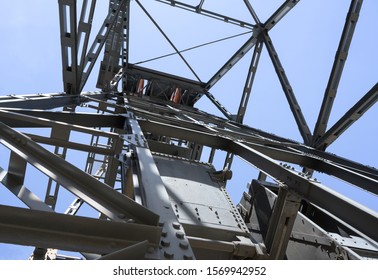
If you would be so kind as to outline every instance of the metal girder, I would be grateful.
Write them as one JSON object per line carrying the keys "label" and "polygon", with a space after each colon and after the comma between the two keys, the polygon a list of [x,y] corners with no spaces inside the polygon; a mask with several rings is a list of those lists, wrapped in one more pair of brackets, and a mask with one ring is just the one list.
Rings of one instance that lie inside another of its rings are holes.
{"label": "metal girder", "polygon": [[288,190],[287,186],[283,185],[279,187],[278,195],[273,208],[272,213],[269,220],[269,223],[265,239],[265,244],[267,248],[269,255],[271,259],[284,259],[284,258],[295,221],[299,209],[300,203],[300,197],[292,193]]}
{"label": "metal girder", "polygon": [[309,178],[279,164],[269,157],[248,146],[237,141],[225,137],[203,132],[199,132],[181,127],[141,121],[140,124],[143,130],[157,134],[161,133],[163,135],[196,141],[197,143],[231,152],[239,156],[273,178],[287,184],[290,190],[294,191],[307,200],[327,210],[373,239],[378,241],[378,236],[374,225],[378,218],[376,213],[337,193],[317,182]]}
{"label": "metal girder", "polygon": [[378,98],[378,82],[342,117],[325,133],[322,137],[318,138],[314,145],[317,149],[321,149],[323,150],[330,145],[345,131],[353,124],[371,107],[377,102]]}
{"label": "metal girder", "polygon": [[219,14],[202,8],[204,1],[201,1],[199,5],[195,6],[184,3],[179,1],[169,0],[154,0],[162,3],[167,4],[171,6],[187,10],[196,13],[200,14],[219,20],[229,23],[233,24],[250,29],[254,29],[254,25],[247,22],[243,21],[224,15]]}
{"label": "metal girder", "polygon": [[296,98],[292,88],[281,63],[278,57],[278,55],[274,47],[271,39],[267,32],[261,32],[267,49],[282,87],[298,127],[300,133],[303,139],[305,144],[310,144],[312,139],[312,135],[306,121],[299,104]]}
{"label": "metal girder", "polygon": [[90,5],[90,9],[87,17],[88,0],[83,0],[81,12],[79,21],[78,30],[78,52],[81,51],[80,60],[78,67],[78,84],[81,80],[83,71],[83,67],[85,60],[86,55],[92,26],[93,18],[96,5],[96,0],[89,0],[91,4]]}
{"label": "metal girder", "polygon": [[[16,176],[8,171],[8,172],[0,167],[0,182],[19,199],[27,206],[32,209],[43,211],[53,212],[53,210],[38,197],[32,192],[19,180],[19,176]],[[24,159],[20,158],[22,161],[26,162]],[[13,156],[15,154],[12,152]],[[13,161],[12,159],[9,161]]]}
{"label": "metal girder", "polygon": [[313,144],[318,143],[319,138],[323,136],[326,131],[327,126],[328,122],[332,109],[333,104],[335,99],[338,87],[342,74],[343,70],[348,54],[349,49],[358,19],[363,0],[352,0],[346,19],[342,34],[336,54],[334,62],[328,82],[324,95],[323,101],[320,110],[318,118],[314,129],[313,138]]}
{"label": "metal girder", "polygon": [[255,46],[250,65],[243,92],[240,103],[236,119],[236,122],[243,123],[243,121],[247,107],[254,80],[256,74],[260,56],[262,51],[263,46],[263,42],[262,41],[258,41]]}
{"label": "metal girder", "polygon": [[52,109],[61,107],[74,106],[82,104],[87,102],[88,95],[99,100],[104,99],[109,95],[108,93],[94,92],[84,92],[79,95],[68,95],[64,93],[35,94],[27,95],[18,95],[0,96],[0,108],[33,109],[43,110]]}
{"label": "metal girder", "polygon": [[132,223],[119,222],[60,214],[49,212],[0,205],[0,238],[2,242],[44,248],[54,248],[71,251],[104,254],[112,253],[143,241],[148,240],[148,245],[154,247],[158,246],[161,232],[161,228],[157,226],[143,225]]}
{"label": "metal girder", "polygon": [[[161,241],[162,247],[160,254],[162,259],[196,259],[185,234],[185,231],[179,222],[172,208],[169,196],[152,155],[148,147],[142,147],[134,146],[133,148],[136,154],[139,171],[140,180],[142,191],[142,198],[143,204],[149,209],[160,215],[159,225],[163,227],[163,232]],[[138,121],[133,117],[132,113],[129,113],[128,124],[133,133],[144,139],[143,132],[139,125]]]}
{"label": "metal girder", "polygon": [[256,32],[254,31],[253,35],[249,38],[237,52],[224,64],[206,84],[205,88],[206,90],[210,90],[229,70],[238,62],[243,58],[246,53],[256,44],[258,39],[257,38]]}
{"label": "metal girder", "polygon": [[[3,122],[12,127],[51,127],[60,124],[55,122],[57,122],[79,126],[82,126],[84,130],[88,129],[88,134],[90,130],[88,124],[92,127],[104,127],[123,128],[125,118],[120,115],[108,115],[91,113],[69,112],[57,112],[37,110],[11,109],[0,110],[0,114],[5,119],[2,119]],[[105,133],[102,131],[96,130],[100,133]],[[19,115],[24,115],[29,117],[23,117]],[[46,120],[40,121],[41,118]]]}
{"label": "metal girder", "polygon": [[219,102],[215,97],[214,95],[213,95],[209,92],[205,92],[205,95],[218,109],[227,119],[232,120],[234,119],[234,116],[228,111],[226,107]]}
{"label": "metal girder", "polygon": [[63,79],[64,87],[64,91],[68,94],[79,94],[78,81],[78,60],[77,55],[78,49],[77,26],[77,21],[76,0],[58,0],[59,6],[60,30],[61,46]]}
{"label": "metal girder", "polygon": [[276,11],[264,24],[264,28],[267,30],[271,30],[290,10],[301,0],[286,0]]}
{"label": "metal girder", "polygon": [[111,219],[120,221],[126,219],[133,219],[138,222],[152,225],[156,225],[158,221],[158,216],[154,213],[130,199],[114,190],[63,159],[46,150],[24,135],[14,130],[0,122],[0,142],[9,149],[14,152],[71,192],[85,201],[94,208],[107,216]]}
{"label": "metal girder", "polygon": [[[313,154],[311,149],[304,150],[303,146],[293,146],[271,142],[260,143],[251,138],[247,138],[235,137],[231,132],[218,130],[214,131],[191,127],[182,122],[176,125],[171,124],[169,125],[156,122],[140,120],[140,124],[143,129],[149,132],[159,135],[159,133],[172,137],[177,137],[181,139],[186,139],[190,141],[195,141],[198,143],[230,152],[232,152],[223,141],[216,138],[217,135],[229,139],[237,139],[255,150],[260,152],[268,156],[273,159],[300,165],[335,176],[345,181],[376,194],[378,194],[378,177],[374,175],[376,170],[366,168],[364,173],[361,173],[352,162],[344,160],[324,152],[321,155],[317,154]],[[322,159],[325,155],[327,159]],[[181,127],[181,131],[177,128]]]}
{"label": "metal girder", "polygon": [[243,0],[248,10],[252,16],[253,18],[256,23],[256,24],[260,25],[261,23],[257,15],[249,1],[250,0]]}
{"label": "metal girder", "polygon": [[[378,180],[378,170],[340,157],[329,153],[311,148],[299,143],[258,130],[252,128],[247,126],[223,120],[217,117],[205,114],[198,111],[192,111],[187,108],[181,108],[182,112],[177,110],[172,110],[166,107],[151,103],[143,104],[139,103],[137,98],[129,96],[128,101],[127,110],[131,111],[143,118],[147,118],[151,122],[157,127],[168,122],[172,125],[186,128],[192,131],[215,134],[243,141],[254,148],[266,154],[275,159],[311,167],[329,174],[329,170],[328,166],[332,166],[336,176],[337,172],[343,172],[347,178],[354,178],[356,179],[349,179],[350,183],[353,181],[362,188],[364,183],[359,179],[365,176],[374,180]],[[149,126],[145,120],[139,121],[143,127]],[[155,129],[153,133],[160,134]],[[170,133],[165,130],[160,133]],[[213,125],[207,127],[208,122]],[[355,176],[352,174],[359,174],[356,178]],[[181,137],[186,137],[183,133]],[[175,135],[167,134],[173,137]],[[190,118],[188,122],[187,116]],[[348,171],[350,175],[346,175]]]}
{"label": "metal girder", "polygon": [[89,76],[99,55],[101,50],[107,39],[112,28],[117,20],[119,13],[124,5],[131,0],[112,0],[111,3],[112,4],[108,14],[103,23],[85,58],[82,66],[83,71],[80,83],[79,92],[81,92],[84,87]]}
{"label": "metal girder", "polygon": [[[42,116],[51,118],[45,119],[38,115],[38,111],[28,111],[28,113],[33,112],[29,115],[27,114],[23,114],[2,110],[0,110],[0,115],[4,120],[4,124],[11,126],[18,127],[19,124],[22,127],[48,127],[60,129],[71,129],[69,130],[85,133],[92,135],[101,136],[115,140],[120,137],[118,133],[108,132],[96,129],[83,126],[80,126],[81,123],[80,120],[75,120],[83,115],[79,113],[54,113],[50,114],[46,112],[41,112]],[[93,121],[93,124],[102,124],[107,123],[104,127],[111,126],[108,122],[109,120],[108,118],[104,116],[105,121]],[[119,118],[109,118],[114,121],[114,127],[118,127],[120,120]],[[92,117],[86,116],[90,118],[86,120],[92,120]],[[95,114],[96,118],[99,118],[99,115]],[[125,122],[124,116],[122,118],[123,122]],[[65,114],[71,114],[69,116]],[[69,122],[62,122],[67,121]]]}
{"label": "metal girder", "polygon": [[[111,29],[105,44],[103,61],[101,63],[100,70],[96,86],[105,90],[110,89],[112,80],[118,71],[122,68],[123,52],[126,51],[128,54],[128,50],[124,50],[125,46],[123,41],[126,40],[128,46],[128,36],[124,37],[124,31],[128,28],[130,4],[130,1],[127,1],[125,5],[120,8],[120,12],[118,13],[116,21]],[[109,11],[111,12],[112,7],[110,0],[110,4]],[[127,56],[124,58],[127,59]]]}

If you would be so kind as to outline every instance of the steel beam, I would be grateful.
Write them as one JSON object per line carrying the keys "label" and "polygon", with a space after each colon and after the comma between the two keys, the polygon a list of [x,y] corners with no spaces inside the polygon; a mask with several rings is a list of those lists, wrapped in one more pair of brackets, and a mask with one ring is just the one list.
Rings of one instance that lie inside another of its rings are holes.
{"label": "steel beam", "polygon": [[243,92],[240,103],[236,119],[236,122],[243,123],[243,121],[247,107],[254,80],[257,70],[257,68],[259,60],[262,50],[263,46],[263,42],[262,41],[258,41],[255,46],[250,65]]}
{"label": "steel beam", "polygon": [[43,110],[52,109],[61,107],[74,106],[86,103],[88,95],[98,99],[105,99],[108,93],[104,94],[99,92],[85,92],[80,95],[68,95],[64,93],[33,94],[31,95],[18,95],[0,96],[0,108],[35,109]]}
{"label": "steel beam", "polygon": [[0,142],[5,146],[64,187],[75,195],[81,198],[94,208],[111,219],[121,221],[127,219],[133,219],[138,222],[156,226],[159,217],[154,213],[130,199],[114,190],[107,185],[97,180],[83,171],[61,158],[46,150],[24,135],[14,130],[0,122]]}
{"label": "steel beam", "polygon": [[234,65],[238,63],[252,47],[256,44],[258,39],[257,38],[256,32],[255,31],[252,35],[235,54],[222,66],[206,84],[205,88],[207,91],[211,89],[228,71],[232,69]]}
{"label": "steel beam", "polygon": [[78,79],[78,83],[82,80],[83,67],[87,51],[89,41],[92,25],[94,13],[96,5],[96,0],[90,0],[90,9],[87,18],[88,0],[83,0],[81,12],[79,21],[78,30],[78,52],[81,52],[79,65],[78,66],[78,70],[79,74]]}
{"label": "steel beam", "polygon": [[269,223],[265,239],[265,244],[267,248],[269,255],[270,259],[284,259],[287,248],[297,214],[299,209],[300,203],[300,198],[293,193],[291,193],[285,185],[281,185],[279,189],[278,194],[269,221]]}
{"label": "steel beam", "polygon": [[310,144],[312,139],[312,135],[306,121],[299,104],[296,98],[292,88],[281,63],[278,57],[278,55],[274,47],[271,39],[267,32],[261,32],[267,49],[282,87],[298,127],[300,133],[303,139],[305,144]]}
{"label": "steel beam", "polygon": [[[125,18],[129,13],[130,5],[130,1],[127,1],[125,5],[121,7],[121,9],[118,15],[115,23],[111,29],[108,37],[105,44],[104,55],[103,61],[101,62],[100,71],[98,76],[97,85],[98,88],[102,88],[104,90],[109,90],[111,86],[112,79],[116,74],[122,67],[122,62],[123,44],[123,40],[128,40],[128,38],[124,38],[124,28],[125,26],[124,21],[128,22],[130,18]],[[112,9],[111,4],[109,9]]]}
{"label": "steel beam", "polygon": [[[351,162],[323,152],[321,155],[311,153],[315,150],[308,149],[304,150],[304,146],[293,146],[282,143],[281,144],[268,141],[264,143],[260,143],[251,138],[235,137],[231,132],[225,131],[214,131],[187,126],[184,122],[177,125],[169,124],[171,125],[156,122],[140,120],[140,124],[142,129],[157,135],[164,135],[181,139],[185,139],[189,141],[195,141],[200,144],[227,151],[232,153],[225,142],[215,137],[219,136],[229,139],[237,139],[253,149],[262,153],[274,159],[304,166],[333,176],[376,194],[378,194],[378,179],[374,174],[374,169],[371,168],[362,173]],[[318,157],[320,156],[328,156],[326,160]]]}
{"label": "steel beam", "polygon": [[161,227],[144,225],[132,223],[117,222],[99,219],[88,218],[20,208],[0,205],[0,239],[2,242],[44,248],[54,248],[71,251],[101,254],[107,254],[147,240],[150,247],[157,247],[159,243],[161,231]]}
{"label": "steel beam", "polygon": [[[163,228],[163,233],[161,241],[162,247],[160,250],[161,259],[196,259],[186,236],[185,231],[181,224],[180,224],[172,207],[169,196],[152,155],[148,147],[142,145],[140,146],[134,145],[133,149],[137,158],[137,162],[139,170],[139,175],[142,191],[142,198],[143,204],[149,209],[160,215],[159,223]],[[129,113],[128,124],[133,133],[141,139],[144,139],[143,132],[140,127],[137,120],[133,118],[133,114]]]}
{"label": "steel beam", "polygon": [[219,14],[202,8],[203,2],[205,1],[201,1],[200,5],[195,6],[184,3],[179,1],[171,0],[154,0],[162,3],[167,4],[171,6],[183,9],[192,12],[206,16],[219,20],[229,23],[237,25],[244,28],[253,29],[254,25],[247,22],[243,21],[224,15]]}
{"label": "steel beam", "polygon": [[115,0],[111,2],[112,4],[108,14],[103,23],[84,60],[82,67],[83,70],[80,83],[79,91],[81,92],[84,87],[89,76],[99,55],[101,50],[107,39],[112,28],[117,20],[119,13],[123,6],[130,0]]}
{"label": "steel beam", "polygon": [[342,117],[321,137],[313,144],[318,149],[325,150],[325,148],[332,144],[337,138],[353,124],[370,108],[377,102],[378,98],[378,82]]}
{"label": "steel beam", "polygon": [[234,119],[234,116],[228,111],[226,107],[219,102],[215,97],[215,96],[210,93],[211,92],[206,92],[205,95],[217,108],[227,119],[232,120]]}
{"label": "steel beam", "polygon": [[78,51],[77,28],[77,21],[76,0],[58,0],[59,6],[60,30],[61,46],[63,79],[64,87],[64,91],[69,94],[79,94],[78,81],[78,57],[77,53]]}
{"label": "steel beam", "polygon": [[32,209],[43,211],[52,212],[53,210],[23,184],[23,182],[20,182],[18,178],[12,174],[11,174],[0,167],[0,182],[10,191],[21,201],[28,207]]}
{"label": "steel beam", "polygon": [[239,156],[273,178],[287,184],[290,190],[294,191],[300,195],[305,199],[334,214],[353,227],[363,232],[374,240],[378,240],[378,235],[373,225],[377,223],[378,218],[377,214],[363,206],[337,193],[317,182],[297,172],[280,165],[269,157],[246,145],[223,136],[213,135],[209,133],[199,132],[176,126],[155,123],[151,125],[145,122],[140,122],[142,128],[147,131],[168,136],[195,141],[200,144],[231,152]]}
{"label": "steel beam", "polygon": [[290,10],[301,0],[286,0],[273,14],[264,24],[264,28],[267,30],[271,30]]}
{"label": "steel beam", "polygon": [[249,1],[250,0],[243,0],[247,8],[257,25],[260,25],[261,23],[257,15]]}
{"label": "steel beam", "polygon": [[328,122],[332,109],[333,104],[335,99],[338,87],[342,74],[343,70],[348,54],[349,49],[357,22],[358,20],[359,14],[363,0],[352,0],[346,19],[342,34],[336,54],[334,62],[328,82],[324,95],[323,101],[320,110],[316,124],[314,130],[313,144],[318,143],[319,138],[323,136],[326,131],[327,126]]}

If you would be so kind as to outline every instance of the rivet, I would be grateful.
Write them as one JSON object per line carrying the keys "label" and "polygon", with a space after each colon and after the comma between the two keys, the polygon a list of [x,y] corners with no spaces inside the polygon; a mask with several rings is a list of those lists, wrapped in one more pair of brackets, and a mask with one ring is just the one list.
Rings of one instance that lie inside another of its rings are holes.
{"label": "rivet", "polygon": [[173,222],[172,224],[175,229],[180,229],[180,224],[176,222]]}
{"label": "rivet", "polygon": [[170,246],[170,242],[166,240],[161,240],[161,245],[165,247],[169,247]]}
{"label": "rivet", "polygon": [[161,234],[162,237],[167,237],[167,231],[162,231]]}
{"label": "rivet", "polygon": [[188,249],[189,247],[189,243],[186,241],[182,241],[182,243],[181,241],[179,245],[180,247],[180,248],[184,249]]}
{"label": "rivet", "polygon": [[164,256],[165,258],[172,259],[174,256],[174,254],[168,251],[164,251]]}
{"label": "rivet", "polygon": [[187,260],[192,260],[193,258],[193,256],[189,255],[184,255],[184,259]]}
{"label": "rivet", "polygon": [[180,231],[176,232],[176,236],[180,239],[183,239],[185,235],[184,233],[185,232]]}
{"label": "rivet", "polygon": [[164,222],[160,222],[157,224],[161,227],[163,227],[164,226]]}

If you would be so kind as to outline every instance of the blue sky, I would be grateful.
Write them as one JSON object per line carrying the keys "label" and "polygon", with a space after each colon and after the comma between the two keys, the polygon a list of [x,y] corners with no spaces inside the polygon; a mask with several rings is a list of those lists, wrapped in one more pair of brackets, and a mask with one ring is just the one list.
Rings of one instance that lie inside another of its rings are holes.
{"label": "blue sky", "polygon": [[[325,1],[306,1],[302,0],[271,31],[270,35],[310,128],[312,131],[316,121],[350,2],[343,0]],[[2,39],[0,46],[0,64],[1,70],[0,95],[59,92],[63,90],[61,67],[58,6],[57,1],[36,0],[32,1],[0,1],[0,32]],[[378,54],[377,20],[378,2],[374,0],[365,0],[360,15],[329,123],[329,128],[377,82]],[[295,122],[268,55],[264,47],[260,61],[245,120],[248,125],[288,138],[301,141]],[[245,32],[245,29],[150,1],[145,0],[146,7],[180,50],[200,44]],[[328,151],[367,165],[378,167],[377,123],[378,109],[376,105],[329,147]],[[132,0],[130,62],[135,63],[174,51]],[[248,38],[248,34],[237,38],[188,52],[184,55],[198,75],[206,82]],[[250,52],[210,91],[232,114],[237,111],[251,57]],[[378,199],[343,183],[319,174],[320,181],[378,212]],[[242,0],[219,0],[206,0],[205,6],[223,14],[253,22]],[[228,189],[232,198],[237,201],[249,180],[256,178],[257,172],[252,172],[243,161],[236,159],[234,163],[234,174],[243,175],[229,182]],[[192,74],[178,56],[174,56],[142,65],[194,79]],[[263,23],[284,1],[250,0]],[[107,0],[98,0],[93,33],[95,34],[107,12]],[[205,97],[196,104],[200,109],[219,115],[216,109]],[[0,245],[0,258],[16,258],[13,248],[5,253],[6,245]],[[85,89],[94,91],[97,72],[96,68]],[[2,189],[0,193],[0,203],[9,203],[7,191]],[[218,165],[223,165],[223,158],[219,158]],[[195,5],[198,1],[186,1]]]}

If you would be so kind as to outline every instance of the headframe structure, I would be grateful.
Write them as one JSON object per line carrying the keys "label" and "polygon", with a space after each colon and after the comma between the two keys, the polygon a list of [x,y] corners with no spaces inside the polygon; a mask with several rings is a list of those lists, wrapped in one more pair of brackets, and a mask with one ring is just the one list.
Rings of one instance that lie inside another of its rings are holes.
{"label": "headframe structure", "polygon": [[[180,51],[146,9],[142,0],[110,0],[108,13],[95,39],[89,42],[96,0],[83,0],[80,13],[76,0],[59,0],[60,30],[64,93],[0,96],[0,142],[5,148],[8,164],[0,168],[0,182],[26,206],[0,205],[0,242],[34,247],[31,259],[336,259],[378,259],[378,214],[336,192],[312,177],[315,171],[325,173],[374,194],[378,195],[378,170],[326,152],[327,147],[335,141],[378,100],[378,83],[373,86],[338,122],[326,129],[363,0],[352,0],[315,128],[311,133],[268,32],[298,4],[299,0],[285,1],[266,22],[261,22],[249,0],[242,1],[255,23],[251,23],[206,9],[206,0],[190,1],[156,0],[159,5],[170,5],[172,10],[183,9],[187,12],[240,26],[250,31],[250,37],[207,82],[202,81]],[[247,126],[243,122],[263,47],[269,54],[303,141],[301,143]],[[142,67],[129,61],[131,5],[139,6],[187,66],[197,80]],[[252,56],[238,112],[232,115],[209,91],[247,54],[251,52]],[[250,181],[238,204],[232,202],[226,190],[226,182],[238,173],[232,169],[234,155],[242,158],[259,171],[258,177]],[[97,81],[98,92],[82,92],[95,63],[103,53]],[[208,98],[225,117],[219,117],[197,109],[193,106],[201,98]],[[224,169],[216,170],[213,163],[217,153],[225,154]],[[27,176],[37,178],[32,186],[25,184]],[[72,256],[60,254],[58,250],[80,253]]]}

